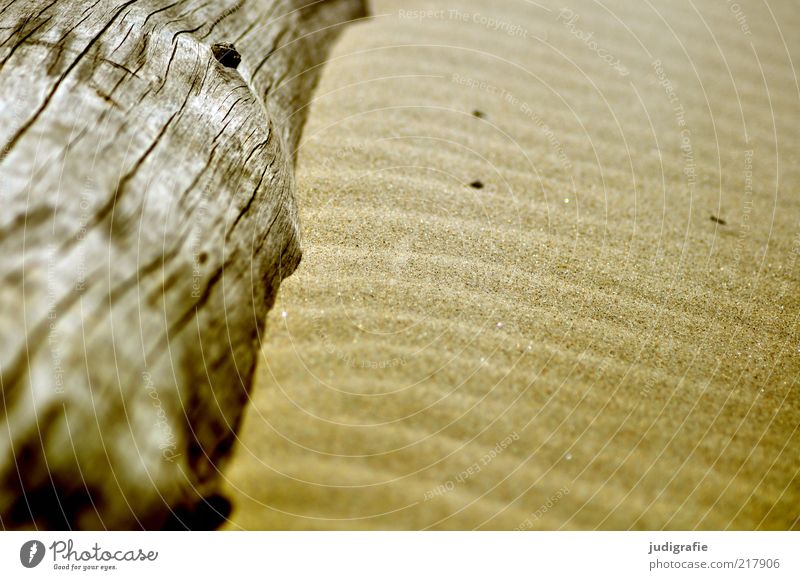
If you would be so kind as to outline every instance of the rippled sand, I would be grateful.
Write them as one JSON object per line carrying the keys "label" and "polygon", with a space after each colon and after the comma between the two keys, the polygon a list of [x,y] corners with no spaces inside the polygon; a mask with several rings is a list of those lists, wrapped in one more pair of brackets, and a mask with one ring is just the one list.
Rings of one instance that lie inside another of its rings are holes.
{"label": "rippled sand", "polygon": [[790,1],[731,5],[725,2],[573,2],[566,11],[557,3],[457,1],[432,14],[430,2],[375,2],[371,20],[348,29],[326,69],[307,124],[298,167],[299,202],[304,230],[304,263],[283,288],[269,320],[253,399],[226,482],[236,508],[227,528],[354,529],[800,528],[799,286],[800,276],[800,90],[790,62],[800,63],[800,14]]}

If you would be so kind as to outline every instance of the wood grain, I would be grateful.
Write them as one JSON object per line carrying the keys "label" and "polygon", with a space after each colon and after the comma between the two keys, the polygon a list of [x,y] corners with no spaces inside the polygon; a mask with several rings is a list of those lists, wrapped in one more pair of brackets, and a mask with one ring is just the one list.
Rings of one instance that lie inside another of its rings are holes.
{"label": "wood grain", "polygon": [[[305,119],[305,109],[329,47],[343,25],[364,14],[360,0],[298,1],[148,1],[5,0],[0,7],[0,298],[0,372],[3,424],[0,434],[0,525],[123,529],[160,527],[215,493],[220,467],[231,448],[247,398],[267,310],[272,306],[281,281],[295,270],[301,257],[293,175],[294,153]],[[231,42],[242,57],[239,67],[226,67],[212,55],[212,44]]]}

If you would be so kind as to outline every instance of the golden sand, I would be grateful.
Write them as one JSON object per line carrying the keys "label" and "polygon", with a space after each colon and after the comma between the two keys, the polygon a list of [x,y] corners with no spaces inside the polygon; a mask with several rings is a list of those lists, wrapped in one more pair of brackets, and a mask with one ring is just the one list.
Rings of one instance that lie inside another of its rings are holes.
{"label": "golden sand", "polygon": [[791,2],[710,2],[573,1],[568,10],[553,2],[459,0],[439,9],[434,2],[374,2],[372,19],[349,28],[328,63],[304,135],[297,172],[305,255],[299,271],[285,283],[269,319],[253,397],[234,461],[224,476],[236,509],[228,529],[720,529],[800,529],[799,283],[800,279],[800,89],[791,64],[800,62],[800,14]]}

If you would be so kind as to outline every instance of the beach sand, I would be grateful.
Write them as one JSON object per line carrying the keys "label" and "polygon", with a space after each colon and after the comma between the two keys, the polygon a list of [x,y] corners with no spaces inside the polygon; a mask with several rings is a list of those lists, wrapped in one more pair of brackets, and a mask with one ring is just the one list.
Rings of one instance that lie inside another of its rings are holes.
{"label": "beach sand", "polygon": [[304,255],[299,271],[286,281],[268,321],[254,391],[234,459],[224,474],[226,492],[235,505],[229,529],[800,529],[800,330],[800,91],[792,63],[800,63],[800,14],[791,2],[578,1],[428,2],[374,1],[371,18],[347,29],[326,67],[300,147],[297,175]]}

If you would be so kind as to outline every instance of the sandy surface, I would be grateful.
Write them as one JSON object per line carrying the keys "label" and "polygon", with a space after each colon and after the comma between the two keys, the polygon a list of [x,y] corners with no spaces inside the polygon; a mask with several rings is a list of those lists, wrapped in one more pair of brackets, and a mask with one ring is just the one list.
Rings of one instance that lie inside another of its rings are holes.
{"label": "sandy surface", "polygon": [[800,14],[791,1],[721,1],[492,2],[461,0],[438,7],[436,2],[374,2],[372,20],[348,29],[327,67],[305,133],[297,174],[304,236],[304,263],[284,287],[270,318],[252,404],[226,482],[236,508],[228,528],[353,529],[573,529],[800,528],[800,334],[797,323],[800,303],[800,89],[791,63],[800,64]]}

